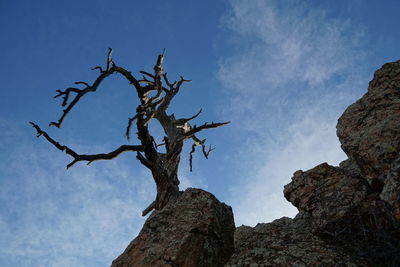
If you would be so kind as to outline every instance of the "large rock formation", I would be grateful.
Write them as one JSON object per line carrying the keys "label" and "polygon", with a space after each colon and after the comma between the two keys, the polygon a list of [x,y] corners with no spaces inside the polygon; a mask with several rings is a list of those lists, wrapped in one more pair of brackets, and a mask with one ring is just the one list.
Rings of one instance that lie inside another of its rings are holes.
{"label": "large rock formation", "polygon": [[392,163],[395,159],[399,157],[400,147],[400,61],[388,63],[374,73],[374,78],[369,84],[368,91],[363,97],[353,104],[348,107],[338,121],[337,128],[337,134],[344,150],[350,159],[357,164],[365,178],[372,182],[372,179],[377,179],[382,182],[386,178]]}
{"label": "large rock formation", "polygon": [[284,189],[284,195],[300,212],[294,219],[282,218],[271,223],[259,224],[254,228],[243,226],[236,229],[235,236],[235,252],[226,266],[400,266],[400,61],[386,64],[374,74],[374,78],[369,85],[368,91],[360,100],[348,107],[339,120],[337,126],[337,133],[343,149],[349,158],[336,167],[323,163],[306,172],[296,171],[291,181]]}
{"label": "large rock formation", "polygon": [[234,235],[235,251],[233,255],[233,219],[230,207],[217,201],[214,196],[204,191],[196,189],[189,189],[183,193],[178,202],[170,204],[160,211],[155,211],[148,219],[138,237],[131,243],[123,254],[114,261],[112,266],[234,266],[400,266],[400,61],[386,64],[376,72],[366,94],[354,104],[348,107],[338,121],[337,134],[348,159],[336,167],[323,163],[310,170],[295,172],[291,182],[284,189],[284,197],[300,210],[294,219],[284,217],[269,223],[261,223],[254,227],[242,226],[237,228]]}
{"label": "large rock formation", "polygon": [[234,249],[233,237],[235,229],[232,208],[220,202],[211,194],[205,191],[198,189],[188,188],[180,197],[177,202],[169,204],[161,210],[154,211],[146,221],[139,235],[133,240],[122,254],[112,262],[112,267],[151,266],[151,267],[164,266],[223,266],[228,260],[232,254]]}
{"label": "large rock formation", "polygon": [[284,191],[285,198],[300,210],[308,213],[312,216],[313,229],[322,229],[328,224],[346,214],[350,208],[359,204],[365,199],[370,190],[367,182],[362,178],[355,176],[351,176],[340,168],[331,166],[326,163],[324,163],[306,172],[300,170],[294,173],[291,183],[285,186]]}

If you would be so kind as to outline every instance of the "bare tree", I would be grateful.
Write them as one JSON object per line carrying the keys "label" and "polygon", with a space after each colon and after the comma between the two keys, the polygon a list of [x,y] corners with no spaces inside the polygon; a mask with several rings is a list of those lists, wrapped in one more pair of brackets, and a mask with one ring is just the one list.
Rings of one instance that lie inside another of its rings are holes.
{"label": "bare tree", "polygon": [[[132,125],[136,120],[137,136],[140,145],[123,145],[111,152],[91,155],[79,154],[67,146],[59,144],[36,124],[30,122],[37,132],[37,137],[42,136],[58,149],[73,157],[72,161],[67,165],[67,169],[80,161],[85,161],[89,164],[97,160],[110,160],[125,152],[136,152],[136,158],[150,170],[157,187],[157,198],[142,212],[143,216],[155,209],[162,209],[168,202],[176,200],[179,196],[178,166],[184,142],[190,138],[193,142],[190,154],[190,168],[191,172],[193,156],[197,146],[201,147],[203,155],[207,158],[209,154],[214,148],[205,146],[206,139],[199,139],[196,134],[206,129],[215,128],[228,124],[230,122],[216,123],[205,123],[199,126],[193,125],[189,122],[199,116],[201,110],[192,117],[176,119],[174,114],[168,115],[167,110],[172,100],[179,91],[183,83],[190,82],[182,77],[178,81],[170,82],[167,77],[167,73],[163,73],[163,65],[164,53],[159,55],[154,70],[154,75],[144,71],[139,71],[142,75],[141,79],[137,79],[128,71],[116,65],[112,58],[112,48],[109,49],[105,70],[100,66],[96,66],[93,70],[97,69],[100,73],[92,84],[83,81],[75,82],[76,85],[83,85],[84,88],[71,87],[64,90],[58,90],[55,98],[62,97],[63,113],[56,123],[51,121],[50,125],[60,128],[66,117],[83,96],[90,92],[95,92],[104,79],[114,73],[118,73],[125,77],[136,90],[140,102],[136,109],[136,113],[129,119],[125,134],[129,142]],[[155,140],[149,130],[149,122],[153,119],[157,120],[164,130],[165,135],[161,144],[156,144]],[[158,151],[159,146],[165,146],[165,152]]]}

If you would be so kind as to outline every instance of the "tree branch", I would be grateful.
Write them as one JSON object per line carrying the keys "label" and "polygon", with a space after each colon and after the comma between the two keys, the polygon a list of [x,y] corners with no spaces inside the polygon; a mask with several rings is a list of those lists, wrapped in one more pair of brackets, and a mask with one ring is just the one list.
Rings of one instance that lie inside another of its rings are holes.
{"label": "tree branch", "polygon": [[177,120],[179,124],[183,124],[192,120],[196,118],[201,114],[202,110],[201,108],[199,111],[199,112],[192,116],[193,117],[179,119]]}
{"label": "tree branch", "polygon": [[60,90],[57,90],[58,94],[54,97],[56,98],[64,95],[63,99],[62,106],[66,106],[71,93],[76,93],[74,98],[67,107],[67,108],[63,110],[63,114],[57,122],[51,122],[49,126],[55,126],[58,128],[60,128],[65,118],[71,110],[76,104],[86,93],[91,92],[95,92],[103,80],[110,75],[115,72],[117,72],[124,76],[130,83],[134,85],[140,97],[143,93],[143,89],[139,82],[134,78],[130,72],[121,67],[116,66],[112,60],[112,50],[110,47],[107,58],[107,68],[103,71],[100,65],[92,69],[100,69],[100,74],[97,78],[92,85],[82,81],[77,82],[74,84],[82,84],[86,86],[84,89],[72,88],[68,88],[64,91]]}
{"label": "tree branch", "polygon": [[192,168],[193,164],[193,154],[194,154],[196,150],[196,146],[197,146],[194,142],[192,145],[192,148],[189,154],[189,158],[190,172],[192,172],[193,166]]}
{"label": "tree branch", "polygon": [[212,148],[211,145],[209,147],[207,151],[206,152],[206,147],[204,143],[202,145],[202,151],[205,158],[208,159],[208,157],[211,151],[212,153],[212,151],[216,149],[214,148],[216,147]]}
{"label": "tree branch", "polygon": [[140,73],[148,76],[153,79],[155,79],[155,76],[145,71],[140,71]]}
{"label": "tree branch", "polygon": [[168,87],[170,87],[171,92],[176,84],[176,80],[173,84],[170,83],[167,77],[167,73],[164,73],[163,76],[164,80],[166,83]]}
{"label": "tree branch", "polygon": [[[68,99],[71,93],[72,92],[76,93],[75,97],[70,103],[67,107],[67,108],[63,110],[63,114],[57,122],[52,122],[51,121],[50,126],[55,126],[58,128],[60,128],[65,118],[70,111],[80,99],[84,95],[89,92],[93,92],[97,90],[97,88],[104,79],[112,73],[111,69],[110,71],[102,72],[100,75],[91,86],[87,86],[87,87],[83,89],[73,88],[67,88],[65,91],[57,90],[58,94],[54,98],[64,95],[62,106],[66,106],[67,104]],[[79,83],[88,85],[87,83],[81,82],[77,82]]]}
{"label": "tree branch", "polygon": [[164,73],[163,76],[166,83],[169,86],[170,90],[162,89],[165,91],[165,95],[162,100],[162,101],[158,107],[157,110],[159,112],[165,112],[168,108],[172,99],[173,99],[175,95],[179,92],[180,88],[181,85],[185,82],[191,82],[191,80],[185,80],[181,75],[181,80],[178,82],[175,81],[173,84],[170,83],[166,75],[166,73]]}
{"label": "tree branch", "polygon": [[147,159],[138,151],[137,154],[136,158],[145,166],[149,169],[152,170],[153,168],[153,164]]}
{"label": "tree branch", "polygon": [[130,141],[130,132],[132,125],[132,124],[135,119],[137,119],[138,115],[137,113],[136,115],[130,118],[128,118],[128,124],[126,130],[125,135],[128,141]]}
{"label": "tree branch", "polygon": [[179,91],[181,85],[185,82],[190,82],[193,80],[188,80],[184,79],[181,75],[180,78],[181,78],[177,83],[177,85],[176,85],[174,90],[175,92],[176,95]]}
{"label": "tree branch", "polygon": [[110,70],[117,72],[124,76],[130,83],[131,84],[133,84],[136,89],[138,93],[142,93],[143,88],[139,83],[137,79],[128,71],[121,67],[114,65]]}
{"label": "tree branch", "polygon": [[103,71],[102,67],[101,66],[97,66],[91,69],[92,70],[99,69],[100,73],[104,72]]}
{"label": "tree branch", "polygon": [[55,91],[59,93],[53,98],[61,97],[60,96],[64,95],[62,105],[63,107],[67,105],[68,99],[71,92],[77,93],[77,94],[81,92],[82,90],[83,89],[74,88],[70,87],[72,88],[68,88],[64,91],[58,90]]}
{"label": "tree branch", "polygon": [[110,160],[115,158],[122,153],[130,151],[143,151],[143,146],[137,145],[122,145],[114,151],[107,153],[95,154],[91,155],[79,154],[73,150],[66,146],[61,144],[53,139],[44,131],[40,127],[31,121],[30,124],[36,129],[37,133],[37,137],[44,136],[46,140],[52,144],[58,149],[73,157],[75,159],[67,165],[67,169],[74,165],[76,163],[80,161],[87,161],[89,165],[92,161],[100,160]]}
{"label": "tree branch", "polygon": [[109,71],[110,69],[110,65],[112,62],[112,48],[109,48],[109,50],[107,58],[106,71]]}
{"label": "tree branch", "polygon": [[195,134],[205,129],[216,128],[225,125],[229,124],[230,122],[217,123],[213,123],[213,122],[210,124],[206,123],[202,125],[197,127],[195,126],[185,133],[185,136],[188,138],[192,137]]}
{"label": "tree branch", "polygon": [[192,145],[192,148],[190,152],[189,156],[190,172],[192,172],[193,154],[195,153],[196,149],[197,146],[201,145],[202,147],[202,151],[205,158],[208,159],[209,154],[214,150],[215,150],[215,146],[213,149],[210,144],[208,151],[207,149],[206,151],[206,147],[205,145],[206,139],[201,140],[199,139],[194,135],[190,138],[192,138],[194,142]]}
{"label": "tree branch", "polygon": [[90,87],[91,86],[87,83],[82,81],[77,81],[79,82],[75,82],[75,84],[82,84],[86,86],[86,87]]}
{"label": "tree branch", "polygon": [[156,200],[154,200],[146,209],[142,211],[142,216],[145,216],[151,211],[155,208]]}

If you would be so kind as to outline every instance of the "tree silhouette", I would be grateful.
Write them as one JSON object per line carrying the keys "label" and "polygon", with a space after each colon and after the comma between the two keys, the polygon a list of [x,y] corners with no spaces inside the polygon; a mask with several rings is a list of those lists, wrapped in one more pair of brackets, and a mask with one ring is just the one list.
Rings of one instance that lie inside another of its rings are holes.
{"label": "tree silhouette", "polygon": [[[215,128],[228,124],[230,122],[216,123],[205,123],[199,126],[188,123],[200,115],[201,110],[192,117],[176,119],[174,114],[168,115],[167,110],[172,100],[178,93],[183,83],[190,82],[182,77],[178,81],[170,82],[167,77],[167,73],[163,73],[163,65],[164,53],[158,56],[153,75],[144,71],[139,71],[142,75],[141,79],[137,79],[128,71],[116,65],[112,58],[112,49],[109,48],[105,70],[100,66],[96,66],[93,70],[97,69],[100,73],[92,84],[83,81],[75,82],[76,85],[84,85],[82,89],[71,87],[64,90],[57,90],[55,98],[62,97],[63,113],[56,123],[51,121],[50,125],[60,128],[66,117],[84,95],[90,92],[95,92],[105,78],[114,73],[118,73],[125,77],[136,90],[140,102],[136,109],[136,114],[129,119],[125,134],[129,142],[132,125],[136,120],[137,138],[140,145],[123,145],[111,152],[91,155],[79,154],[67,146],[59,144],[36,124],[30,122],[37,132],[37,137],[42,136],[58,149],[73,157],[72,161],[67,165],[67,169],[80,161],[85,161],[89,164],[97,160],[110,160],[125,152],[136,152],[136,158],[150,170],[157,187],[157,198],[142,212],[143,216],[155,209],[160,210],[168,203],[177,199],[179,195],[178,167],[184,142],[190,138],[193,142],[189,159],[191,172],[193,155],[199,145],[206,159],[214,148],[205,146],[206,139],[202,140],[196,137],[197,133],[206,129]],[[148,125],[154,119],[159,122],[164,131],[165,135],[161,144],[156,144],[155,140],[150,133]],[[165,146],[165,152],[158,151],[159,146]],[[68,101],[73,97],[72,101]]]}

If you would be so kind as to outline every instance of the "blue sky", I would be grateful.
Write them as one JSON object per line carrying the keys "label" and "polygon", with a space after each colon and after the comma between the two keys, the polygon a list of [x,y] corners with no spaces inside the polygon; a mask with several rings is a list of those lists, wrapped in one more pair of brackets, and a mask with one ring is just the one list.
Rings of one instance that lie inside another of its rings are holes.
{"label": "blue sky", "polygon": [[[104,64],[108,47],[113,47],[115,62],[135,74],[142,70],[151,71],[158,53],[166,48],[165,68],[171,79],[180,75],[194,81],[184,87],[169,110],[179,116],[186,117],[204,108],[196,123],[230,120],[230,125],[203,133],[209,143],[217,147],[208,160],[196,153],[192,174],[188,167],[188,147],[184,150],[180,168],[181,188],[199,187],[209,191],[234,208],[236,224],[254,225],[258,222],[268,222],[283,216],[293,217],[297,211],[283,197],[282,191],[296,169],[306,170],[322,162],[336,165],[346,158],[335,135],[336,120],[347,106],[364,94],[374,71],[386,62],[398,60],[400,36],[398,17],[400,6],[399,1],[298,1],[292,0],[212,1],[98,1],[0,1],[1,66],[0,133],[0,266],[108,266],[137,234],[144,221],[141,212],[155,197],[155,186],[149,173],[136,160],[133,154],[126,153],[114,161],[96,162],[90,165],[78,164],[69,170],[64,169],[71,159],[42,139],[38,139],[27,121],[35,121],[55,138],[80,153],[97,153],[110,151],[127,142],[123,136],[127,120],[134,112],[137,102],[134,89],[118,76],[113,76],[94,94],[88,95],[78,104],[60,129],[46,127],[50,121],[58,119],[61,113],[60,99],[54,100],[55,90],[66,88],[81,80],[91,82],[98,74],[90,68]],[[159,128],[154,124],[155,135],[159,137]]]}

